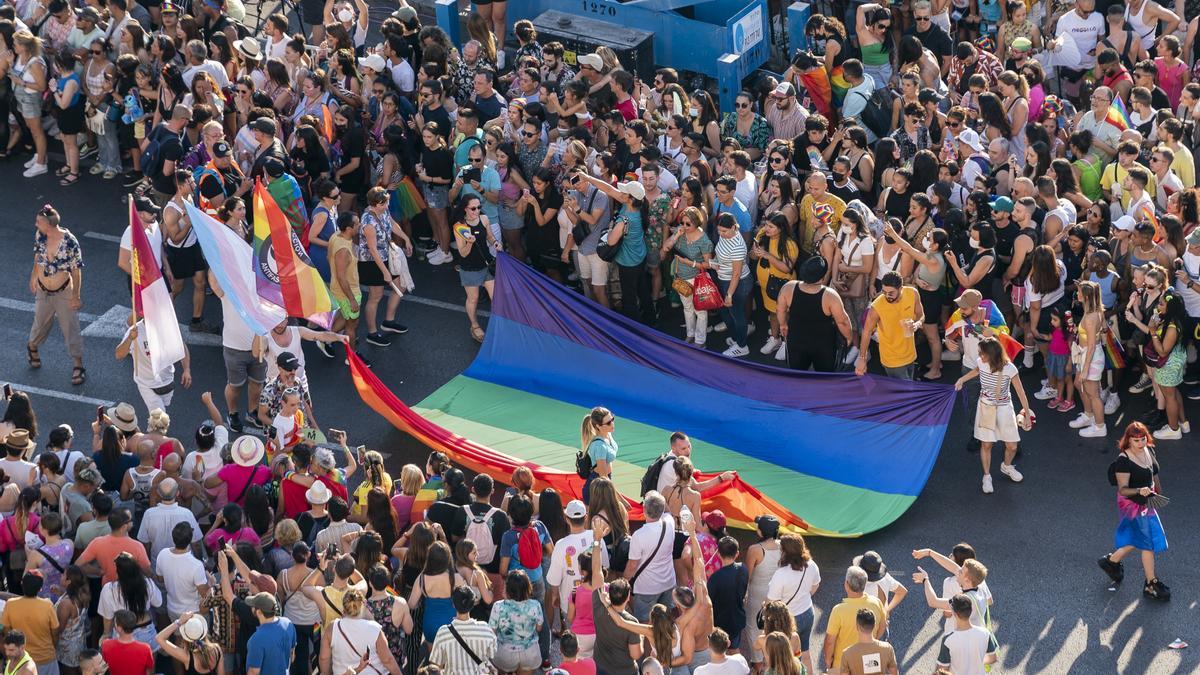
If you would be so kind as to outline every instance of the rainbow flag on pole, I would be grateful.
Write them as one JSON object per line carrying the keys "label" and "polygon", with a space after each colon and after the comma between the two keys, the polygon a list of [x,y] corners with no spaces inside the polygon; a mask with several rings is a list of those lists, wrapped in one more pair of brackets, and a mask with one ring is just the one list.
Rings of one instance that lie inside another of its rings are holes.
{"label": "rainbow flag on pole", "polygon": [[170,293],[144,228],[135,210],[134,200],[129,197],[129,222],[131,234],[131,255],[132,301],[137,318],[144,320],[145,335],[140,337],[145,339],[153,370],[158,373],[185,357],[185,350]]}
{"label": "rainbow flag on pole", "polygon": [[1106,121],[1122,131],[1129,129],[1133,126],[1124,103],[1120,97],[1116,96],[1107,113]]}
{"label": "rainbow flag on pole", "polygon": [[283,307],[289,316],[307,319],[327,329],[331,326],[333,318],[333,303],[328,288],[302,246],[300,240],[280,206],[260,179],[254,187],[254,245],[256,286],[260,296]]}
{"label": "rainbow flag on pole", "polygon": [[210,267],[225,298],[255,335],[264,335],[287,317],[280,303],[273,303],[262,298],[257,292],[255,282],[255,257],[253,248],[230,228],[197,208],[193,203],[187,201],[186,206],[188,216]]}

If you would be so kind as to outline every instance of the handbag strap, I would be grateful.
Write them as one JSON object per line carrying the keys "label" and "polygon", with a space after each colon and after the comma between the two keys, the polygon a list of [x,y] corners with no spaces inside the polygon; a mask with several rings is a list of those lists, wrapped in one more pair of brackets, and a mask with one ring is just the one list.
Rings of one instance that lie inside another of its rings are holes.
{"label": "handbag strap", "polygon": [[[344,639],[354,655],[361,660],[364,656],[355,646],[352,640],[349,639],[341,625],[341,621],[334,621],[334,625],[343,639]],[[368,663],[366,666],[376,673],[380,673],[373,664]],[[368,645],[367,651],[367,655],[369,658],[370,649]]]}
{"label": "handbag strap", "polygon": [[802,577],[796,589],[793,593],[791,597],[786,601],[785,605],[790,605],[790,602],[798,595],[799,591],[803,588],[804,582],[806,578],[808,566],[806,564],[802,574]]}
{"label": "handbag strap", "polygon": [[449,631],[458,643],[467,653],[475,663],[477,666],[482,664],[482,660],[469,646],[456,629],[452,622],[446,625]]}
{"label": "handbag strap", "polygon": [[321,595],[327,606],[332,610],[340,617],[344,615],[342,610],[335,606],[327,595],[326,593],[326,589],[322,587]]}
{"label": "handbag strap", "polygon": [[667,523],[664,521],[660,521],[662,525],[660,536],[652,552],[639,566],[629,581],[631,592],[637,580],[657,554],[661,547],[664,540],[667,529]]}

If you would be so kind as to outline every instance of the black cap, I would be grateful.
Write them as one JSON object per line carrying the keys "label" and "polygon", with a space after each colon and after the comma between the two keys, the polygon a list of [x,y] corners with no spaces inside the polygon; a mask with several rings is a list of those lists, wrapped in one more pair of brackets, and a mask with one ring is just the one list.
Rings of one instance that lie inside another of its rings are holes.
{"label": "black cap", "polygon": [[780,527],[780,521],[775,516],[767,514],[756,516],[755,522],[759,530],[768,538],[775,538],[778,534]]}
{"label": "black cap", "polygon": [[148,198],[144,196],[140,196],[135,198],[134,202],[135,208],[138,212],[155,213],[156,215],[159,211],[158,207]]}
{"label": "black cap", "polygon": [[273,135],[277,134],[277,126],[274,120],[273,120],[268,117],[260,117],[249,125],[252,130],[261,132],[266,134]]}
{"label": "black cap", "polygon": [[213,156],[216,158],[225,158],[231,156],[231,147],[224,141],[218,141],[213,147]]}
{"label": "black cap", "polygon": [[942,96],[937,93],[937,91],[931,88],[922,88],[918,94],[918,101],[921,105],[932,102],[941,102]]}
{"label": "black cap", "polygon": [[282,161],[274,157],[272,157],[265,160],[263,166],[267,174],[272,177],[275,178],[282,176],[285,172],[286,167]]}
{"label": "black cap", "polygon": [[276,362],[278,367],[282,370],[292,372],[297,370],[300,365],[298,358],[291,352],[286,351],[279,354]]}

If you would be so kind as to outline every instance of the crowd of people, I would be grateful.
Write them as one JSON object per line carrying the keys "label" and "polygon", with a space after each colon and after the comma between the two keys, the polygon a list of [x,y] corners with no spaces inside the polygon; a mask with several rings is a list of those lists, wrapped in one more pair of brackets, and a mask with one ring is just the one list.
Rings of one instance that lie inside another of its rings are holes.
{"label": "crowd of people", "polygon": [[[1123,578],[1122,558],[1141,550],[1148,597],[1170,597],[1154,570],[1154,553],[1166,550],[1153,445],[1189,435],[1188,401],[1200,398],[1200,193],[1196,186],[1198,18],[1154,2],[909,0],[898,4],[820,3],[803,30],[807,45],[781,75],[757,74],[731,102],[683,85],[688,74],[670,66],[639,74],[608,48],[577,54],[540,38],[527,17],[509,24],[502,2],[479,4],[459,45],[404,2],[379,24],[362,0],[301,1],[302,33],[281,13],[251,31],[238,0],[199,3],[39,0],[0,8],[0,155],[28,154],[27,179],[50,172],[49,138],[61,142],[65,163],[52,168],[60,185],[121,179],[174,295],[191,285],[191,331],[220,332],[226,377],[223,401],[202,397],[208,418],[190,447],[167,435],[174,387],[191,385],[191,357],[155,373],[143,324],[133,320],[115,355],[131,358],[148,425],[128,402],[98,413],[90,452],[71,451],[72,429],[59,425],[40,443],[26,396],[10,397],[0,535],[11,605],[31,609],[3,619],[6,653],[16,669],[138,672],[176,659],[187,672],[377,671],[527,672],[549,666],[553,643],[567,672],[631,672],[649,661],[663,671],[888,672],[895,660],[879,639],[906,590],[867,552],[845,574],[847,600],[831,612],[824,646],[812,649],[812,595],[821,578],[801,539],[760,518],[757,543],[741,551],[720,513],[704,507],[682,434],[644,506],[648,523],[633,532],[611,478],[617,451],[610,411],[595,409],[582,428],[587,480],[581,502],[542,490],[520,469],[500,506],[488,476],[469,478],[438,455],[391,480],[378,453],[351,450],[342,431],[320,435],[304,369],[303,340],[334,359],[333,342],[384,348],[409,329],[399,318],[410,258],[457,271],[472,339],[484,341],[479,289],[491,294],[500,250],[600,303],[706,350],[717,333],[722,354],[806,370],[952,382],[969,392],[984,493],[993,493],[991,447],[1004,442],[1000,472],[1016,483],[1020,432],[1058,416],[1085,439],[1112,438],[1106,419],[1149,411],[1120,436],[1121,459],[1110,470],[1121,517],[1114,548],[1099,564],[1115,583]],[[255,183],[301,194],[305,215],[290,224],[337,304],[330,332],[285,321],[256,336],[210,272],[187,209],[192,205],[251,241],[250,191]],[[38,210],[30,288],[37,305],[26,356],[33,369],[55,320],[64,336],[75,386],[88,379],[78,315],[84,301],[83,248],[52,204]],[[976,673],[996,652],[987,617],[986,569],[964,545],[948,556],[918,550],[952,573],[938,595],[919,571],[928,604],[949,614],[942,647],[951,673]],[[125,231],[117,267],[131,274],[132,231]],[[221,303],[219,324],[204,319],[209,293]],[[1022,369],[1043,382],[1030,396],[1021,385]]]}

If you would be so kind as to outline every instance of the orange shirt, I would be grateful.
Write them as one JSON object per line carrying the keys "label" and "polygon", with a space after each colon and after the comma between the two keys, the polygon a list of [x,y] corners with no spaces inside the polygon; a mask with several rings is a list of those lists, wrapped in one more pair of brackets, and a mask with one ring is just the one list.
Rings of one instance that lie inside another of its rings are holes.
{"label": "orange shirt", "polygon": [[128,536],[105,535],[96,538],[91,542],[75,562],[80,565],[94,561],[100,566],[103,572],[103,583],[115,581],[117,577],[115,562],[118,555],[122,553],[130,553],[144,570],[150,570],[150,563],[144,545]]}
{"label": "orange shirt", "polygon": [[59,626],[57,614],[52,603],[48,599],[18,597],[8,601],[0,618],[0,622],[8,631],[13,629],[22,631],[26,638],[26,651],[38,666],[43,666],[54,662],[56,655],[53,633]]}

